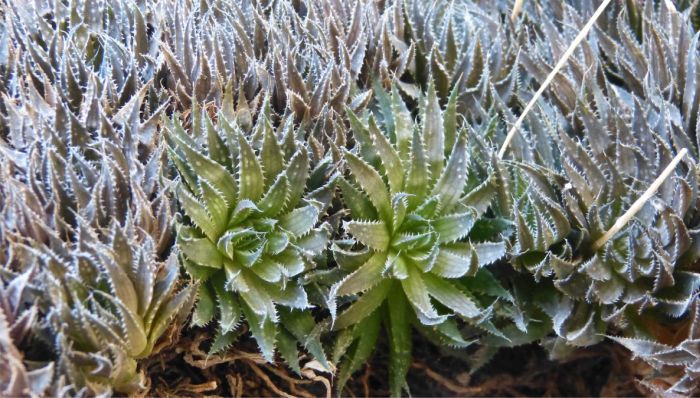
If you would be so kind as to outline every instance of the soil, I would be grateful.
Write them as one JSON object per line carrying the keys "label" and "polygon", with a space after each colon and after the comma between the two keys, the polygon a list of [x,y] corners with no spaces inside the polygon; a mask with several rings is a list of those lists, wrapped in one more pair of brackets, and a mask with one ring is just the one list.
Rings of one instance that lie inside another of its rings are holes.
{"label": "soil", "polygon": [[[607,342],[591,347],[578,349],[562,361],[549,360],[546,350],[535,344],[500,350],[488,363],[474,372],[470,372],[470,350],[454,353],[444,351],[416,336],[414,343],[414,361],[407,378],[411,395],[415,397],[490,396],[642,396],[651,394],[637,381],[650,372],[650,368],[642,362],[631,358],[624,348]],[[159,375],[149,381],[148,396],[255,396],[264,397],[283,396],[310,397],[336,395],[329,375],[307,367],[300,378],[281,362],[275,365],[267,364],[257,352],[253,339],[245,338],[224,354],[206,357],[206,333],[203,329],[194,338],[184,337],[175,343],[166,343],[159,353],[144,364],[146,374]],[[388,349],[385,341],[381,341],[371,361],[350,380],[342,395],[351,397],[388,396]],[[173,331],[170,342],[176,341],[177,331]]]}

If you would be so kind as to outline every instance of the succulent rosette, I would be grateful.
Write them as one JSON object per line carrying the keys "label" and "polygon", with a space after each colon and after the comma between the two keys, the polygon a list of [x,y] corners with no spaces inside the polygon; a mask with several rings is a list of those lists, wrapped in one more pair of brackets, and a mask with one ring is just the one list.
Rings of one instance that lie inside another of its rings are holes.
{"label": "succulent rosette", "polygon": [[[331,233],[330,225],[320,221],[326,205],[318,200],[329,187],[321,187],[315,192],[307,192],[307,182],[312,171],[308,151],[302,143],[295,141],[281,143],[268,120],[261,116],[256,131],[261,140],[258,151],[252,146],[254,137],[250,138],[236,125],[231,126],[222,118],[216,127],[206,118],[206,150],[187,134],[175,120],[168,132],[171,142],[170,156],[179,171],[180,179],[176,193],[184,216],[178,228],[178,243],[186,268],[199,284],[197,305],[192,322],[202,326],[216,317],[219,325],[217,338],[212,346],[212,352],[225,348],[236,338],[241,320],[245,319],[264,356],[271,361],[278,341],[285,354],[297,345],[294,341],[306,342],[303,329],[294,328],[295,319],[303,325],[315,325],[308,310],[311,306],[300,276],[316,266],[314,258],[325,250]],[[323,358],[323,351],[314,345],[314,353]],[[289,156],[285,156],[284,145],[288,150]]]}
{"label": "succulent rosette", "polygon": [[[349,274],[333,286],[330,293],[333,300],[355,297],[333,320],[334,330],[350,329],[354,325],[362,325],[360,330],[375,330],[369,336],[376,337],[382,316],[372,315],[383,311],[391,348],[391,376],[392,394],[399,394],[405,386],[405,377],[411,358],[411,323],[430,327],[456,347],[469,345],[459,333],[453,314],[475,323],[485,322],[486,308],[459,282],[459,278],[473,276],[483,267],[505,256],[506,247],[503,241],[472,242],[468,238],[475,223],[486,210],[493,195],[490,179],[480,183],[469,180],[469,157],[466,133],[446,122],[432,85],[422,107],[422,124],[414,125],[395,91],[392,99],[391,114],[385,114],[385,127],[391,117],[392,131],[382,131],[371,116],[366,126],[354,114],[353,131],[357,144],[355,151],[345,151],[344,157],[350,179],[338,179],[343,198],[349,210],[350,219],[342,226],[349,239],[334,244],[335,260]],[[351,355],[340,383],[359,361]],[[330,311],[336,312],[334,302]]]}

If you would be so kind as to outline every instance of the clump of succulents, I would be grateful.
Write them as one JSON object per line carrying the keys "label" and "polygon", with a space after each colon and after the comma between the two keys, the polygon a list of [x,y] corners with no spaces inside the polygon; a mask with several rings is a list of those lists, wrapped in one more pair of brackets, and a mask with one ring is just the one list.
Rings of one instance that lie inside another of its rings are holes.
{"label": "clump of succulents", "polygon": [[57,395],[137,392],[145,388],[145,376],[136,361],[153,353],[155,344],[169,326],[181,323],[191,307],[192,289],[181,282],[175,255],[169,257],[172,234],[170,201],[159,178],[163,148],[156,140],[154,119],[163,109],[159,92],[151,85],[156,66],[152,59],[155,39],[147,34],[142,9],[126,3],[50,2],[19,7],[15,4],[2,5],[10,40],[4,44],[3,70],[13,73],[3,99],[3,140],[0,144],[3,181],[3,242],[15,257],[1,270],[11,278],[10,286],[21,282],[21,275],[32,271],[32,299],[38,311],[32,328],[39,330],[37,338],[55,350],[46,350],[45,358],[55,362],[53,375],[43,374],[41,389]]}
{"label": "clump of succulents", "polygon": [[53,326],[58,332],[58,341],[62,347],[60,364],[76,386],[84,386],[90,391],[97,392],[113,390],[123,393],[132,393],[145,389],[145,374],[138,370],[137,360],[151,355],[157,342],[174,320],[188,315],[193,295],[193,286],[180,287],[178,282],[179,266],[174,253],[164,262],[157,262],[154,257],[154,242],[149,238],[136,241],[134,227],[125,229],[114,224],[109,230],[109,236],[101,241],[92,230],[80,228],[80,237],[76,243],[79,250],[68,257],[52,251],[43,260],[52,272],[47,281],[52,307],[48,317]]}
{"label": "clump of succulents", "polygon": [[3,361],[0,365],[0,392],[6,396],[44,396],[51,385],[53,374],[53,362],[44,367],[32,370],[27,369],[22,353],[14,343],[11,335],[10,330],[14,329],[13,324],[8,322],[5,316],[4,310],[0,308],[0,353],[3,357]]}
{"label": "clump of succulents", "polygon": [[[65,391],[98,393],[110,391],[133,392],[145,387],[143,374],[137,370],[136,360],[151,354],[158,339],[175,320],[188,314],[192,299],[192,287],[180,287],[178,262],[173,254],[166,262],[159,261],[159,247],[167,243],[168,216],[162,226],[152,212],[161,199],[150,202],[134,179],[127,179],[118,165],[104,161],[99,169],[76,153],[67,160],[56,152],[37,146],[32,147],[27,165],[29,183],[13,178],[6,181],[8,203],[4,213],[13,260],[25,275],[34,274],[36,286],[31,289],[38,298],[39,310],[47,323],[42,338],[54,340],[57,357],[57,368],[61,375],[67,375]],[[12,170],[22,170],[12,157],[3,157]],[[21,283],[22,276],[15,276],[10,286]],[[42,208],[48,210],[44,219],[38,218]],[[12,266],[3,272],[13,272]]]}
{"label": "clump of succulents", "polygon": [[[608,241],[598,244],[601,238],[623,214],[638,195],[630,195],[631,189],[623,186],[621,177],[610,167],[598,167],[584,147],[563,136],[562,156],[566,172],[562,175],[522,166],[521,177],[529,185],[515,209],[516,241],[512,251],[514,265],[525,268],[538,279],[552,277],[555,287],[566,296],[558,306],[551,309],[552,315],[562,323],[554,326],[558,334],[575,344],[589,344],[598,340],[605,329],[605,321],[634,328],[635,318],[645,311],[659,311],[678,318],[687,310],[700,281],[696,273],[684,268],[683,264],[692,264],[697,256],[692,249],[693,233],[682,223],[683,208],[675,207],[680,202],[690,203],[693,196],[691,188],[680,179],[675,189],[683,195],[680,201],[665,203],[660,200],[647,204],[647,208]],[[694,166],[690,167],[689,181],[693,181]],[[552,186],[561,188],[561,196],[552,190]],[[612,175],[618,182],[610,181],[605,175]]]}
{"label": "clump of succulents", "polygon": [[[151,355],[157,341],[171,324],[182,323],[192,304],[192,287],[182,287],[179,281],[179,267],[174,253],[166,262],[160,260],[170,227],[167,212],[164,220],[154,217],[153,212],[162,207],[162,197],[149,201],[135,178],[124,176],[124,170],[132,170],[123,158],[125,168],[107,161],[95,166],[75,152],[66,160],[59,153],[36,146],[32,148],[27,169],[31,184],[15,180],[7,181],[12,199],[11,214],[13,233],[11,241],[16,253],[26,253],[22,261],[29,270],[35,270],[45,291],[40,302],[55,344],[59,371],[68,376],[67,391],[96,393],[112,391],[135,392],[145,388],[145,376],[137,368],[136,360]],[[51,209],[44,220],[35,216],[40,208]]]}
{"label": "clump of succulents", "polygon": [[484,4],[408,1],[396,1],[393,5],[398,15],[394,18],[391,35],[401,42],[403,48],[395,48],[399,54],[407,54],[405,70],[397,70],[396,75],[400,77],[405,73],[405,80],[398,85],[408,94],[418,93],[427,88],[428,82],[433,82],[441,102],[446,103],[451,92],[456,91],[459,96],[460,113],[476,119],[483,117],[480,109],[488,109],[500,102],[507,103],[513,99],[517,89],[519,72],[517,43],[522,39],[517,37],[523,33],[499,22],[500,15],[499,2],[489,2]]}
{"label": "clump of succulents", "polygon": [[[664,48],[688,48],[688,25],[683,23],[680,15],[662,5],[656,12],[648,1],[643,13],[648,21],[643,25],[646,55],[636,52],[639,43],[621,13],[614,24],[607,20],[607,30],[614,29],[622,38],[622,47],[615,48],[604,30],[592,32],[598,40],[581,42],[582,50],[571,58],[570,67],[553,82],[550,91],[555,108],[546,112],[557,114],[557,109],[566,117],[556,117],[552,124],[566,133],[550,133],[551,140],[557,142],[561,153],[554,156],[540,145],[531,149],[548,169],[526,166],[522,167],[530,186],[522,201],[525,210],[516,215],[518,234],[514,263],[524,265],[537,276],[554,275],[556,286],[569,296],[603,305],[604,318],[617,321],[648,309],[660,310],[674,317],[684,314],[697,287],[697,277],[690,267],[697,255],[692,247],[696,238],[697,174],[695,163],[689,159],[672,180],[663,184],[655,200],[619,233],[603,245],[595,244],[651,183],[671,160],[673,148],[689,147],[690,141],[681,128],[680,119],[661,117],[665,109],[672,108],[674,99],[658,92],[645,98],[630,85],[635,82],[624,78],[624,85],[607,78],[615,66],[593,56],[596,45],[618,64],[619,70],[629,69],[619,63],[635,62],[638,74],[648,66],[641,59],[669,59],[658,46],[661,37],[668,41]],[[523,56],[525,68],[537,80],[543,80],[546,70],[542,68],[550,54],[556,58],[563,50],[560,45],[571,39],[576,32],[564,28],[562,34],[547,18],[542,17],[542,38]],[[584,24],[569,5],[558,11],[574,26]],[[677,35],[672,38],[661,31],[662,18],[674,19]],[[649,80],[669,78],[664,66],[654,63]],[[594,328],[594,312],[582,311],[582,316],[588,320],[578,326]],[[580,128],[585,132],[582,142],[568,135]],[[696,62],[691,54],[688,65],[694,70]],[[574,333],[582,338],[591,333]],[[598,321],[597,329],[606,327]],[[627,13],[639,11],[632,7]]]}
{"label": "clump of succulents", "polygon": [[161,48],[169,73],[166,77],[166,87],[186,110],[194,104],[211,101],[222,107],[222,111],[230,118],[236,115],[242,128],[250,129],[265,97],[269,96],[271,107],[282,115],[289,111],[298,121],[310,124],[315,123],[319,117],[324,118],[343,112],[346,105],[357,111],[363,109],[371,98],[371,90],[356,83],[376,42],[372,40],[374,25],[369,23],[382,12],[377,4],[370,2],[324,4],[315,2],[300,2],[274,1],[267,5],[252,0],[236,3],[217,2],[213,4],[175,2],[176,13],[165,13],[163,28],[166,32]]}
{"label": "clump of succulents", "polygon": [[[685,112],[683,102],[694,97],[693,78],[683,81],[686,69],[697,70],[688,19],[663,3],[657,8],[647,1],[643,11],[630,5],[622,11],[612,11],[592,34],[597,40],[583,41],[566,69],[553,82],[548,92],[554,106],[545,103],[541,113],[549,116],[543,122],[530,120],[524,133],[526,146],[513,154],[524,161],[538,160],[541,166],[521,165],[516,173],[525,182],[510,184],[521,187],[516,215],[517,241],[513,249],[513,264],[528,269],[540,281],[551,279],[560,294],[538,302],[552,317],[554,329],[563,340],[575,345],[596,343],[607,333],[621,334],[620,341],[664,341],[653,333],[660,323],[681,323],[691,311],[700,283],[697,272],[697,168],[693,152],[696,145],[688,137],[694,115]],[[566,22],[561,29],[542,16],[542,36],[522,58],[525,70],[541,82],[548,71],[541,67],[563,52],[563,45],[577,33],[566,26],[583,26],[578,10],[565,6],[556,10]],[[674,152],[686,147],[691,153],[637,215],[607,241],[600,239],[671,161]],[[624,344],[643,357],[648,354],[643,344]],[[642,14],[645,20],[635,28],[628,26],[627,18],[634,20]],[[676,90],[662,91],[658,87],[685,87],[681,97]],[[630,73],[647,75],[643,84],[632,79]],[[615,78],[625,68],[630,78]],[[676,34],[667,35],[664,28],[668,24]],[[606,53],[607,57],[594,57],[596,50]],[[541,143],[552,141],[557,149]],[[684,391],[689,393],[687,376]],[[553,344],[554,349],[561,349],[562,344]],[[693,366],[686,361],[677,365]],[[663,59],[666,65],[654,61]]]}
{"label": "clump of succulents", "polygon": [[[492,146],[542,82],[599,2],[527,1],[522,11],[508,22],[511,2],[357,1],[353,2],[173,0],[156,2],[51,0],[0,4],[0,282],[0,356],[0,395],[74,395],[143,393],[149,378],[139,361],[157,353],[190,317],[195,326],[217,325],[210,352],[223,351],[249,329],[266,360],[273,361],[277,351],[299,375],[300,345],[330,372],[338,364],[337,391],[371,355],[383,330],[389,343],[391,393],[401,395],[411,358],[412,330],[440,346],[458,348],[481,343],[473,362],[478,367],[499,348],[539,340],[556,356],[575,346],[593,344],[608,335],[665,374],[678,376],[668,392],[691,395],[698,384],[699,199],[698,138],[700,101],[697,5],[685,0],[612,3],[552,82],[508,149],[510,161],[496,158]],[[690,153],[636,216],[609,238],[602,238],[683,148]]]}
{"label": "clump of succulents", "polygon": [[660,371],[659,376],[677,374],[679,369],[683,369],[680,376],[674,379],[677,381],[664,390],[661,383],[656,386],[650,383],[646,384],[652,392],[659,394],[671,393],[686,396],[690,396],[697,391],[698,380],[700,379],[700,354],[697,347],[700,340],[700,306],[696,296],[694,302],[689,311],[689,317],[681,322],[684,324],[681,330],[685,332],[676,337],[674,342],[659,343],[657,339],[649,337],[644,339],[638,338],[612,337],[614,340],[627,348],[637,357],[641,358]]}
{"label": "clump of succulents", "polygon": [[[32,303],[32,298],[36,296],[33,291],[36,287],[31,285],[30,278],[36,274],[36,269],[29,269],[19,274],[10,274],[12,268],[7,264],[3,264],[2,272],[10,275],[0,275],[0,354],[4,358],[0,366],[0,393],[6,396],[43,396],[53,384],[54,362],[28,364],[23,351],[33,343],[36,345],[36,339],[39,310],[37,303]],[[10,252],[8,247],[9,256],[8,261],[16,261],[23,256]]]}
{"label": "clump of succulents", "polygon": [[[580,47],[569,59],[567,66],[556,77],[545,94],[564,117],[559,120],[569,131],[583,132],[597,156],[618,139],[623,145],[614,146],[625,153],[616,155],[626,160],[618,165],[631,173],[636,161],[641,161],[639,152],[628,149],[628,145],[638,145],[636,135],[649,135],[651,130],[669,145],[688,148],[694,155],[697,151],[694,137],[697,121],[698,94],[697,76],[700,64],[697,53],[698,43],[688,14],[680,13],[666,2],[658,3],[647,1],[640,5],[636,2],[628,2],[623,8],[612,4],[589,39],[581,42]],[[569,4],[562,7],[541,7],[536,15],[530,15],[538,28],[536,37],[522,54],[523,68],[534,82],[542,82],[554,63],[565,50],[565,44],[571,41],[585,22],[580,13],[590,14],[594,11],[589,7],[579,10]],[[551,19],[564,21],[561,26],[555,25]],[[643,176],[641,178],[652,179],[656,176]],[[646,154],[650,150],[642,146]]]}
{"label": "clump of succulents", "polygon": [[[185,217],[178,227],[178,246],[188,271],[199,284],[197,306],[193,316],[194,325],[205,325],[216,317],[219,327],[211,350],[215,352],[228,347],[240,331],[240,322],[245,320],[266,359],[272,361],[277,344],[292,366],[296,361],[296,341],[306,343],[306,335],[315,324],[309,312],[311,305],[300,275],[316,267],[316,257],[323,253],[332,232],[329,224],[319,221],[326,207],[328,187],[320,186],[313,190],[312,170],[309,153],[304,144],[296,140],[294,128],[288,129],[282,141],[278,131],[272,127],[265,114],[259,116],[254,133],[248,135],[236,124],[229,125],[222,114],[216,126],[205,117],[206,143],[204,147],[184,131],[178,120],[173,120],[168,129],[171,145],[170,155],[181,177],[176,192]],[[308,349],[323,360],[323,352],[315,342]]]}

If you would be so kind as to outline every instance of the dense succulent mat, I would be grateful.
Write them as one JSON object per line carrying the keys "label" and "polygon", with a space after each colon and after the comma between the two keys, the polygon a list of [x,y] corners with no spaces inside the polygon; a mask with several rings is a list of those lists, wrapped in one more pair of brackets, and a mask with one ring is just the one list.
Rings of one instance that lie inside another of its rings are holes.
{"label": "dense succulent mat", "polygon": [[[700,7],[697,1],[612,1],[557,75],[499,156],[507,133],[601,2],[597,0],[527,0],[518,14],[510,1],[383,0],[379,1],[34,0],[0,2],[0,356],[1,396],[55,396],[200,394],[247,395],[400,395],[647,394],[694,395],[700,382],[700,73]],[[559,383],[569,383],[554,363],[586,369],[602,366],[619,376],[571,390],[545,382],[532,357],[548,364]],[[630,208],[684,150],[687,154],[629,221]],[[499,372],[505,350],[528,364],[521,373]]]}

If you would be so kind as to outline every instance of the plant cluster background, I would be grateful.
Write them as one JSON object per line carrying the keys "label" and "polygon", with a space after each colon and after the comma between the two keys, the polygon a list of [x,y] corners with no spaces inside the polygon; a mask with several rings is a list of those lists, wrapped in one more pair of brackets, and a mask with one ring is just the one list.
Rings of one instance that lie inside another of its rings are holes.
{"label": "plant cluster background", "polygon": [[[700,6],[697,0],[497,0],[237,0],[3,0],[0,4],[0,396],[221,395],[230,396],[487,395],[694,395],[700,383]],[[559,363],[574,374],[554,378]]]}

